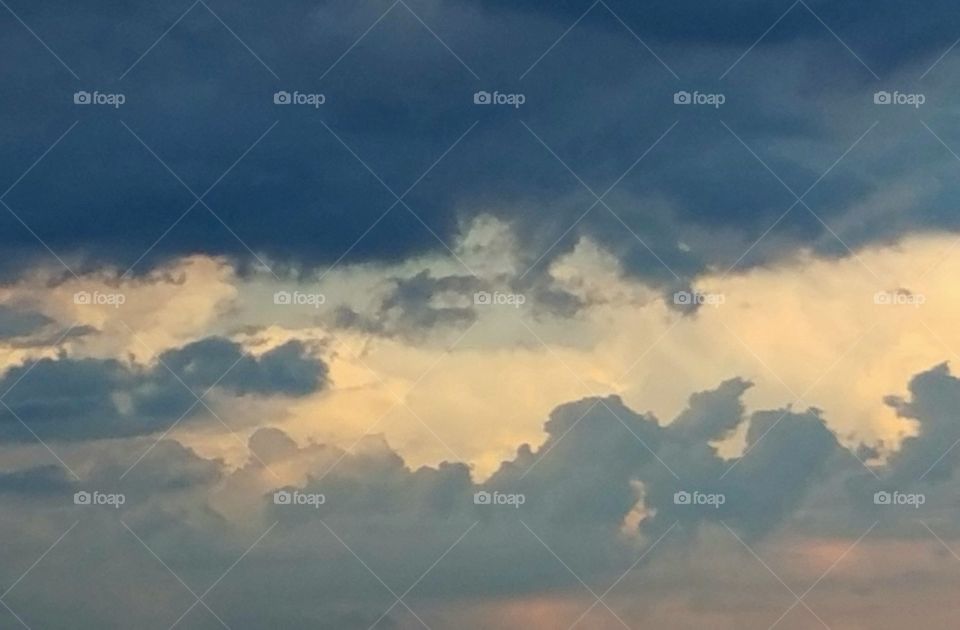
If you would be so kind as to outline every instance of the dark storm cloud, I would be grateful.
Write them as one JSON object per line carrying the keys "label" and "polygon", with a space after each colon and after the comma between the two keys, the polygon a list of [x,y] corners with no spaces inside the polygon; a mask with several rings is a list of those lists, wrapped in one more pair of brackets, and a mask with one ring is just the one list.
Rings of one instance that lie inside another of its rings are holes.
{"label": "dark storm cloud", "polygon": [[[12,53],[1,62],[11,89],[1,93],[0,165],[12,190],[3,198],[35,234],[79,271],[101,263],[141,272],[172,256],[204,251],[256,263],[246,246],[281,267],[324,269],[349,250],[345,261],[398,261],[426,251],[443,252],[467,219],[487,211],[506,220],[518,231],[528,266],[543,255],[538,271],[582,236],[592,235],[621,258],[627,271],[656,284],[676,286],[708,268],[731,266],[796,200],[721,123],[721,119],[799,195],[809,187],[879,118],[881,124],[803,200],[853,248],[927,227],[958,227],[950,202],[957,192],[951,157],[911,114],[876,109],[871,100],[875,89],[909,89],[960,32],[960,20],[945,2],[914,7],[899,3],[807,3],[845,43],[841,43],[800,3],[724,78],[718,77],[791,5],[757,2],[644,4],[610,1],[608,6],[665,61],[667,69],[600,3],[536,67],[530,67],[583,11],[588,3],[413,2],[397,5],[337,64],[338,59],[390,5],[290,0],[270,7],[208,4],[259,57],[263,64],[199,3],[140,61],[136,60],[189,7],[103,3],[92,9],[68,3],[10,5],[79,76],[77,80],[14,19],[0,25]],[[846,255],[846,248],[801,204],[739,264],[762,265],[807,245],[824,255]],[[13,254],[3,260],[7,275],[38,261],[55,262],[27,228],[5,210],[0,215],[0,246]],[[922,84],[928,102],[922,114],[935,130],[947,124],[952,56]],[[728,102],[720,109],[674,106],[675,90],[724,91]],[[912,190],[890,214],[862,216],[862,206],[897,184]],[[474,106],[471,95],[479,89],[524,93],[523,107]],[[77,90],[124,93],[123,107],[74,106],[71,95]],[[274,91],[324,92],[328,100],[321,107],[273,105]],[[76,120],[78,125],[18,183],[18,179]],[[465,67],[418,21],[419,16],[464,61]],[[595,198],[627,173],[601,204]],[[564,237],[566,230],[593,204],[593,210]],[[677,126],[650,150],[675,121]]]}
{"label": "dark storm cloud", "polygon": [[63,355],[56,358],[45,358],[9,369],[0,378],[0,390],[6,392],[0,412],[0,440],[26,443],[35,439],[31,432],[48,441],[68,441],[135,436],[164,430],[185,414],[203,415],[203,406],[195,399],[214,386],[235,396],[253,395],[260,396],[278,395],[303,396],[319,390],[327,384],[327,364],[309,356],[304,345],[293,340],[256,357],[246,354],[241,345],[223,338],[211,337],[165,353],[151,366],[132,365],[111,359],[76,359]]}

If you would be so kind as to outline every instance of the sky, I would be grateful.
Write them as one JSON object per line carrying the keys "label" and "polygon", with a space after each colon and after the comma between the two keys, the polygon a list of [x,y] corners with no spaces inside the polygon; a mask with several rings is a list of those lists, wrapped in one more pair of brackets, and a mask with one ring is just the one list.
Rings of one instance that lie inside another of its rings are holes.
{"label": "sky", "polygon": [[955,627],[960,583],[960,287],[959,177],[960,14],[947,2],[702,1],[286,0],[271,2],[0,1],[0,361],[0,628],[564,629],[665,628],[876,630]]}

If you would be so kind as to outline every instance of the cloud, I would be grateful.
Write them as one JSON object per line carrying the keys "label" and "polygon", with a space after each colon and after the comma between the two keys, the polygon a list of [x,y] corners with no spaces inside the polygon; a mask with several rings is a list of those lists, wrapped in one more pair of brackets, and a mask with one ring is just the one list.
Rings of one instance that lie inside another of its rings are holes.
{"label": "cloud", "polygon": [[[103,266],[140,273],[191,253],[223,256],[249,272],[265,261],[278,271],[325,270],[338,261],[392,263],[446,250],[470,220],[493,214],[516,229],[533,279],[586,235],[608,247],[634,276],[661,287],[677,287],[714,268],[765,266],[809,248],[826,257],[849,255],[834,233],[853,250],[931,229],[954,230],[952,157],[926,130],[872,104],[875,89],[910,85],[952,43],[954,30],[939,3],[918,11],[890,3],[865,13],[815,1],[806,4],[883,80],[882,86],[804,5],[798,5],[721,81],[717,78],[780,16],[781,8],[754,2],[639,8],[609,3],[629,28],[599,5],[521,80],[520,76],[576,20],[583,7],[551,4],[517,10],[499,3],[437,2],[394,7],[356,48],[350,44],[383,14],[379,9],[345,2],[291,3],[267,17],[244,6],[218,11],[269,68],[248,53],[202,5],[197,5],[135,66],[135,61],[179,16],[168,8],[152,9],[118,30],[98,27],[125,18],[118,14],[83,15],[62,2],[56,14],[26,11],[27,24],[48,36],[82,79],[78,84],[50,55],[24,55],[12,70],[21,89],[0,96],[11,145],[0,161],[6,172],[22,173],[78,119],[77,125],[4,198],[30,231],[7,211],[0,216],[0,245],[12,253],[2,265],[7,278],[22,275],[38,264],[54,264],[38,237],[78,273]],[[949,124],[950,70],[956,62],[948,55],[924,86],[932,130]],[[72,104],[74,88],[105,90],[129,67],[119,87],[128,99],[120,112]],[[671,99],[677,89],[721,90],[729,97],[721,112],[677,107]],[[479,88],[526,94],[523,110],[475,106],[471,96]],[[323,107],[277,106],[271,96],[280,89],[326,94]],[[864,209],[891,189],[904,191],[886,216],[864,216]],[[15,21],[3,30],[17,50],[33,50],[37,42]],[[817,181],[816,189],[767,236],[767,231],[796,200],[785,185],[800,193]],[[630,32],[641,35],[682,80],[677,80]],[[879,116],[881,125],[834,165]],[[675,121],[679,124],[639,163],[639,159]],[[470,69],[434,39],[423,20]],[[598,195],[617,183],[601,205],[587,187]],[[61,19],[77,26],[64,33]],[[330,72],[317,79],[317,64]]]}
{"label": "cloud", "polygon": [[[951,536],[943,521],[956,511],[947,501],[904,515],[863,502],[861,479],[870,476],[827,428],[817,411],[765,410],[746,415],[739,400],[748,384],[736,379],[690,397],[689,407],[670,423],[633,412],[616,397],[590,398],[558,406],[546,423],[547,437],[536,449],[524,444],[486,483],[474,483],[468,467],[458,462],[412,469],[379,438],[367,437],[349,452],[323,445],[298,445],[277,429],[260,429],[249,443],[261,457],[232,472],[172,442],[163,441],[121,482],[116,481],[131,456],[129,445],[101,442],[83,455],[83,479],[68,484],[48,469],[28,469],[0,477],[0,487],[16,489],[20,517],[0,519],[3,535],[40,545],[42,536],[26,534],[28,523],[43,523],[45,532],[68,528],[75,510],[83,519],[56,557],[66,567],[80,562],[97,577],[101,563],[110,562],[111,578],[135,587],[154,553],[189,584],[213,584],[220,569],[244,558],[207,603],[226,620],[253,619],[297,628],[334,623],[369,626],[386,610],[385,624],[401,624],[407,612],[388,591],[418,584],[407,602],[418,615],[442,615],[445,605],[564,594],[573,603],[582,584],[608,584],[627,569],[647,587],[629,595],[653,606],[660,593],[691,597],[728,573],[745,584],[768,578],[725,525],[753,547],[772,537],[795,548],[802,543],[789,532],[815,515],[833,511],[820,526],[840,527],[832,534],[812,528],[829,549],[826,562],[834,561],[860,532],[849,524],[880,517],[887,528],[863,546],[880,555],[911,539],[908,529],[919,514]],[[104,587],[98,577],[69,589],[61,607],[44,606],[52,591],[25,584],[11,604],[32,623],[54,623],[68,610],[79,623],[104,624],[116,619],[174,618],[193,601],[172,604],[178,593],[175,580],[159,580],[153,598],[129,597],[122,610],[96,607],[87,591]],[[127,494],[123,508],[72,507],[71,492],[79,488]],[[711,442],[746,424],[748,448],[740,458],[722,459]],[[722,506],[675,503],[674,493],[682,489],[726,496]],[[837,569],[849,588],[883,588],[860,567]],[[274,504],[273,490],[324,495],[320,505]],[[520,505],[475,503],[476,492],[525,496]],[[740,619],[726,600],[701,599],[702,611]],[[915,387],[913,405],[934,407],[944,392]],[[22,566],[26,548],[3,547],[3,566]],[[642,615],[636,600],[613,597],[621,614]],[[910,571],[938,571],[936,561],[915,557]],[[277,482],[266,466],[298,478],[290,483]],[[901,569],[891,566],[883,580],[908,579]],[[462,620],[469,627],[496,612],[489,610]],[[704,575],[703,559],[714,557],[716,576]],[[813,581],[824,567],[804,568],[804,580]],[[941,367],[916,380],[947,377]],[[895,457],[876,471],[883,474],[898,467]],[[93,545],[103,556],[79,552]],[[161,611],[154,600],[171,604]],[[105,533],[114,541],[103,548]]]}
{"label": "cloud", "polygon": [[[825,0],[813,0],[793,7],[781,24],[767,32],[761,44],[770,47],[789,42],[828,41],[831,35],[816,19],[813,13],[838,29],[859,47],[866,46],[862,53],[870,61],[881,62],[885,71],[937,50],[941,51],[952,42],[950,26],[935,23],[935,17],[942,17],[946,4],[933,3],[916,12],[895,2],[881,2],[874,11],[864,12],[848,6],[838,6]],[[759,0],[743,0],[733,3],[712,1],[696,2],[691,0],[642,8],[631,3],[612,2],[608,5],[645,40],[651,43],[740,49],[745,50],[787,11],[790,5],[772,6]],[[539,17],[565,27],[582,15],[586,7],[574,2],[529,2],[519,6],[504,0],[484,0],[483,4],[494,10],[534,13]],[[902,23],[908,33],[922,23],[930,27],[930,39],[921,41],[899,34],[886,38],[875,38],[875,30],[891,22]],[[624,36],[623,27],[613,20],[594,20],[588,23],[608,31],[608,36]],[[601,5],[594,10],[599,15],[605,13]],[[695,14],[701,19],[690,19]]]}
{"label": "cloud", "polygon": [[69,328],[60,328],[54,319],[39,311],[4,304],[0,304],[0,343],[16,349],[25,349],[47,347],[58,345],[68,341],[94,334],[98,331],[94,327],[85,325],[75,325]]}
{"label": "cloud", "polygon": [[[10,51],[2,63],[10,90],[0,91],[0,171],[10,173],[0,195],[0,574],[0,624],[39,627],[409,627],[567,627],[584,610],[583,627],[638,625],[678,628],[808,627],[813,608],[835,627],[950,626],[957,617],[958,463],[960,382],[942,360],[957,339],[955,276],[946,265],[958,228],[953,99],[957,91],[957,12],[942,0],[919,6],[883,0],[866,9],[849,3],[680,0],[671,3],[417,0],[388,4],[287,0],[265,10],[250,3],[81,7],[59,0],[41,5],[12,0],[0,32]],[[678,309],[668,296],[676,290],[719,292],[724,306]],[[328,299],[280,306],[269,298],[292,284],[312,285]],[[481,308],[470,298],[478,290],[521,293],[527,304]],[[74,104],[75,90],[124,93],[122,108]],[[873,103],[876,91],[924,94],[923,109]],[[474,104],[477,90],[524,95],[521,107]],[[124,305],[77,304],[73,293],[121,290]],[[75,492],[122,494],[122,508],[74,504]],[[674,103],[679,90],[724,97],[720,108]],[[320,107],[274,103],[280,90],[325,97]],[[228,419],[230,434],[208,422],[208,405]],[[314,500],[276,502],[277,491]]]}
{"label": "cloud", "polygon": [[0,494],[13,495],[21,495],[33,497],[55,495],[61,496],[68,493],[71,487],[70,480],[63,468],[55,465],[45,465],[22,470],[0,473]]}
{"label": "cloud", "polygon": [[35,439],[31,431],[45,440],[64,441],[125,437],[158,432],[168,428],[189,412],[199,416],[203,407],[195,398],[214,387],[234,396],[303,396],[319,391],[327,385],[327,369],[325,363],[310,356],[302,342],[291,341],[254,358],[240,344],[221,337],[211,337],[163,353],[153,365],[128,364],[114,359],[74,358],[62,354],[54,358],[42,358],[7,370],[0,379],[0,388],[7,392],[0,415],[0,431],[5,441],[28,442]]}
{"label": "cloud", "polygon": [[915,376],[909,383],[911,398],[907,400],[896,396],[889,396],[884,401],[897,411],[899,417],[917,422],[917,434],[904,439],[899,450],[890,457],[891,478],[902,483],[910,483],[927,479],[931,482],[941,482],[951,479],[960,455],[954,448],[960,439],[960,424],[957,420],[954,411],[960,403],[960,380],[951,374],[947,364],[943,363]]}
{"label": "cloud", "polygon": [[270,350],[258,358],[245,354],[240,344],[221,337],[210,337],[174,350],[169,350],[161,354],[158,360],[171,376],[175,375],[188,384],[191,389],[202,390],[217,385],[238,395],[255,394],[286,394],[292,396],[303,396],[313,392],[325,385],[327,372],[325,364],[308,357],[305,345],[298,341],[291,341]]}
{"label": "cloud", "polygon": [[680,414],[670,425],[671,431],[677,434],[680,439],[703,443],[722,440],[728,437],[741,421],[744,411],[740,397],[752,384],[740,379],[731,379],[724,382],[714,391],[698,393],[691,396],[689,407]]}
{"label": "cloud", "polygon": [[0,340],[4,340],[29,335],[51,324],[53,320],[39,312],[20,310],[8,305],[0,304]]}
{"label": "cloud", "polygon": [[335,324],[341,327],[382,335],[401,335],[414,338],[421,337],[438,327],[455,327],[475,321],[476,317],[473,308],[474,292],[481,287],[481,280],[472,276],[453,275],[440,277],[434,277],[425,269],[410,278],[397,278],[392,281],[393,286],[380,302],[376,312],[368,315],[359,313],[348,306],[340,306],[335,313]]}

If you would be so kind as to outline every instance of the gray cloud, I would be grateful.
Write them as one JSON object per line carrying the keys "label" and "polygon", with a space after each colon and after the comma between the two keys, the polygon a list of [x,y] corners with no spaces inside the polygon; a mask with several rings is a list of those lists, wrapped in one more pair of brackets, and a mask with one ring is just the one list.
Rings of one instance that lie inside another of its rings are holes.
{"label": "gray cloud", "polygon": [[[16,499],[22,518],[0,518],[5,535],[36,540],[22,531],[28,521],[68,526],[76,514],[68,499],[77,487],[124,492],[130,497],[122,510],[87,510],[63,562],[82,562],[91,573],[108,558],[128,581],[150,556],[117,522],[120,517],[189,584],[209,584],[276,521],[276,525],[209,602],[228,623],[249,619],[296,628],[340,623],[349,628],[370,625],[394,600],[354,556],[355,552],[381,580],[401,591],[420,577],[460,536],[469,531],[416,588],[417,608],[430,609],[439,603],[575,591],[581,586],[552,553],[589,584],[608,582],[633,565],[659,536],[668,535],[634,570],[642,576],[646,566],[673,558],[695,567],[693,547],[724,554],[742,548],[722,527],[728,526],[752,546],[795,529],[826,536],[860,536],[874,520],[881,520],[883,538],[916,538],[915,518],[927,518],[946,538],[959,533],[947,523],[957,515],[954,480],[945,473],[914,488],[929,493],[923,511],[874,506],[871,494],[879,488],[894,488],[905,461],[912,461],[926,430],[873,470],[883,481],[877,481],[827,427],[819,411],[765,410],[747,415],[740,400],[749,383],[733,378],[711,391],[694,394],[687,409],[668,425],[628,409],[617,396],[572,402],[556,408],[545,425],[547,439],[536,448],[524,444],[487,482],[475,483],[466,464],[449,463],[412,470],[378,437],[367,437],[350,452],[323,445],[299,446],[278,429],[260,429],[249,442],[259,458],[232,472],[172,442],[162,442],[128,477],[118,480],[136,449],[102,443],[83,457],[83,480],[70,483],[49,468],[14,471],[0,476],[0,489]],[[951,401],[960,385],[941,365],[912,380],[913,400],[902,409],[932,424],[949,423]],[[265,466],[292,466],[305,472],[307,482],[285,490],[325,495],[320,508],[272,504],[275,489]],[[132,597],[122,611],[91,608],[79,587],[70,596],[77,616],[101,625],[160,614],[152,603]],[[43,605],[45,593],[26,586],[16,604],[33,623],[55,624],[63,612]],[[723,459],[714,444],[746,424],[747,445],[743,458]],[[722,506],[675,504],[676,491],[724,494]],[[474,504],[474,492],[524,494],[522,506]],[[22,566],[23,547],[1,551],[5,566]],[[92,561],[74,550],[93,545],[104,557]],[[103,547],[104,533],[112,532],[120,547]],[[402,608],[391,612],[385,622],[402,624]],[[174,597],[176,583],[169,583],[161,597]]]}
{"label": "gray cloud", "polygon": [[97,333],[96,329],[90,326],[74,326],[70,328],[60,327],[56,321],[41,312],[31,309],[8,304],[0,304],[0,342],[15,348],[32,348],[47,347],[63,343],[70,340]]}
{"label": "gray cloud", "polygon": [[903,483],[916,482],[924,478],[931,482],[944,481],[952,479],[960,454],[954,447],[960,439],[960,427],[955,410],[960,409],[960,381],[950,373],[948,366],[944,363],[915,376],[909,383],[911,398],[907,400],[894,396],[887,397],[886,402],[897,411],[898,416],[917,422],[917,435],[905,438],[899,450],[890,457],[891,478]]}
{"label": "gray cloud", "polygon": [[471,276],[454,275],[434,277],[427,271],[422,271],[409,278],[395,278],[391,280],[391,288],[372,313],[361,313],[347,306],[339,306],[334,314],[334,323],[338,326],[382,335],[418,338],[436,328],[461,326],[472,323],[477,318],[473,308],[473,293],[481,287],[480,280]]}
{"label": "gray cloud", "polygon": [[0,340],[5,340],[13,338],[27,336],[40,330],[53,322],[53,320],[40,312],[19,309],[0,303]]}
{"label": "gray cloud", "polygon": [[234,396],[257,396],[280,395],[299,397],[318,391],[327,385],[327,365],[309,356],[302,342],[291,341],[257,357],[247,354],[241,345],[224,338],[210,337],[161,354],[158,361],[149,366],[125,363],[112,359],[77,359],[62,355],[56,358],[45,358],[8,369],[0,378],[0,391],[9,391],[4,400],[7,406],[0,408],[0,435],[4,441],[29,442],[34,440],[31,430],[44,440],[63,441],[124,437],[162,431],[187,413],[202,417],[204,406],[196,403],[196,398],[213,386]]}

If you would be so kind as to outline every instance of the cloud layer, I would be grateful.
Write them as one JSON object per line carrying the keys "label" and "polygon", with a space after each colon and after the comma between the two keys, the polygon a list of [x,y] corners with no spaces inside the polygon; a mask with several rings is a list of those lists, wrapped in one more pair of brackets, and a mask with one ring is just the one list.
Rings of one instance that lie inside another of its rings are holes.
{"label": "cloud layer", "polygon": [[0,99],[0,442],[0,626],[94,628],[668,628],[953,627],[957,616],[960,441],[956,272],[959,138],[953,136],[960,16],[949,3],[717,2],[431,0],[160,4],[5,1],[0,16],[5,88]]}
{"label": "cloud layer", "polygon": [[[71,588],[67,597],[28,580],[8,602],[30,625],[58,625],[70,618],[94,627],[159,617],[168,624],[193,603],[159,561],[152,572],[141,569],[158,557],[187,584],[201,592],[239,557],[243,559],[208,604],[228,625],[285,624],[289,627],[365,627],[377,621],[404,627],[413,615],[443,615],[443,602],[532,598],[581,589],[582,584],[608,584],[627,571],[638,580],[666,561],[675,565],[671,572],[703,569],[685,558],[693,546],[726,555],[736,548],[791,544],[791,530],[801,524],[822,539],[853,539],[871,529],[874,542],[914,539],[919,517],[948,537],[954,533],[956,481],[950,473],[959,453],[932,451],[946,466],[936,478],[905,478],[903,461],[929,440],[945,447],[933,426],[950,420],[949,396],[960,395],[959,383],[942,365],[916,377],[906,407],[923,410],[925,428],[884,464],[863,465],[826,427],[816,411],[767,410],[746,414],[739,399],[750,384],[735,379],[691,397],[688,408],[669,424],[633,412],[615,397],[586,399],[559,406],[546,423],[547,439],[535,448],[525,445],[484,484],[473,483],[468,467],[457,463],[412,470],[379,438],[368,437],[351,452],[323,445],[298,446],[277,429],[260,429],[250,441],[257,458],[234,472],[165,440],[119,483],[130,449],[106,444],[86,452],[83,479],[69,480],[48,467],[29,468],[0,477],[0,491],[15,510],[1,520],[5,538],[22,542],[4,549],[4,564],[14,574],[53,533],[79,521],[53,554],[43,575],[58,567],[84,571],[92,578]],[[746,422],[749,446],[740,458],[723,459],[713,445]],[[131,591],[122,608],[97,606],[96,589],[146,588],[149,581],[150,599]],[[922,507],[877,504],[872,496],[879,490],[925,493]],[[74,491],[123,494],[122,507],[73,505]],[[318,504],[276,503],[274,491],[324,497]],[[192,607],[187,625],[202,627],[216,618],[204,605]],[[725,497],[720,504],[677,501],[677,492]],[[745,571],[753,561],[741,549],[721,571]],[[524,497],[521,502],[476,500],[475,493]],[[398,605],[389,592],[402,593],[413,584],[417,593]],[[299,483],[278,484],[276,473],[298,477]],[[919,570],[932,576],[938,569],[935,562]],[[866,565],[859,554],[854,575]],[[677,587],[695,593],[697,586]],[[870,589],[888,588],[878,581]]]}
{"label": "cloud layer", "polygon": [[0,387],[4,392],[4,406],[0,411],[0,431],[6,440],[31,442],[38,438],[52,441],[126,437],[163,431],[194,413],[199,416],[210,409],[200,398],[215,387],[233,396],[267,396],[272,395],[305,396],[326,386],[326,365],[308,355],[303,344],[292,341],[256,357],[247,354],[241,345],[224,338],[210,337],[161,354],[153,365],[142,366],[111,359],[44,358],[7,370],[0,378]]}
{"label": "cloud layer", "polygon": [[[19,54],[8,62],[11,80],[22,86],[3,95],[7,139],[0,163],[11,174],[0,225],[6,273],[17,275],[54,252],[76,270],[105,265],[136,273],[182,255],[204,253],[283,270],[324,269],[339,260],[393,262],[428,252],[443,252],[464,223],[487,212],[513,225],[526,245],[524,263],[538,272],[586,235],[613,251],[628,271],[654,284],[678,286],[715,267],[768,265],[809,247],[829,257],[931,228],[955,229],[953,174],[952,139],[947,132],[954,57],[937,60],[953,41],[954,21],[939,3],[919,10],[890,2],[867,12],[816,1],[781,8],[760,3],[673,3],[668,7],[637,7],[622,2],[598,3],[588,12],[574,3],[543,3],[518,10],[496,2],[478,4],[430,1],[380,7],[341,2],[289,2],[269,13],[240,7],[140,8],[127,29],[105,28],[133,8],[82,14],[65,2],[44,11],[18,5],[25,22],[57,44],[62,66],[13,20],[2,27]],[[909,92],[922,89],[927,101],[922,111],[877,107],[872,100],[876,90]],[[77,89],[126,95],[122,108],[74,106],[71,94]],[[725,94],[723,108],[677,107],[672,101],[676,90]],[[483,90],[525,94],[523,108],[475,106],[472,93]],[[274,105],[277,90],[325,94],[322,107]]]}

